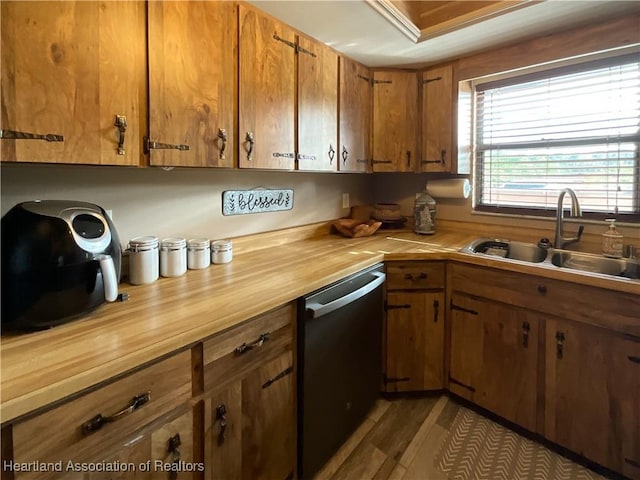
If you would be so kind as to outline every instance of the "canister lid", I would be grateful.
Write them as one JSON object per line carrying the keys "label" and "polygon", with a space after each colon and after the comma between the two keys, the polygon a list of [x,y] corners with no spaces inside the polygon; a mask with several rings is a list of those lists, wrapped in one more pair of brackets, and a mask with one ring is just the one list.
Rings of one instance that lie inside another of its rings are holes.
{"label": "canister lid", "polygon": [[232,248],[232,242],[229,240],[217,240],[211,242],[211,246],[214,251],[224,251],[231,250]]}
{"label": "canister lid", "polygon": [[141,248],[146,247],[152,247],[157,246],[159,241],[157,236],[141,236],[130,239],[129,244],[130,247],[137,247]]}
{"label": "canister lid", "polygon": [[203,238],[194,238],[188,240],[188,247],[191,248],[205,248],[209,247],[210,243],[209,239]]}
{"label": "canister lid", "polygon": [[167,248],[181,248],[186,246],[186,239],[182,238],[166,238],[161,241],[161,246]]}

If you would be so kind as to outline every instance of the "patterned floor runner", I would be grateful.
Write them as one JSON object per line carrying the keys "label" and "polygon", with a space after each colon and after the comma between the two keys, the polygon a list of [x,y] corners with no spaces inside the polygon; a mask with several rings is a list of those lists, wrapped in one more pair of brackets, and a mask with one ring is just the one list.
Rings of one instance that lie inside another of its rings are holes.
{"label": "patterned floor runner", "polygon": [[450,480],[571,480],[604,480],[602,476],[553,452],[542,445],[521,436],[512,431],[465,408],[460,409],[450,429],[449,437],[443,442],[441,450],[435,460],[438,469],[446,473]]}

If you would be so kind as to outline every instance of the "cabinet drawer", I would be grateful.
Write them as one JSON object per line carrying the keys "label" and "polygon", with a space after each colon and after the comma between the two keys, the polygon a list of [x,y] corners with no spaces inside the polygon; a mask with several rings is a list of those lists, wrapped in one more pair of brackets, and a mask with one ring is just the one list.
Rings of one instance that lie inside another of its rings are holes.
{"label": "cabinet drawer", "polygon": [[[32,418],[13,425],[13,458],[15,462],[37,461],[41,462],[82,461],[95,457],[95,452],[100,451],[130,435],[140,428],[185,402],[191,397],[191,351],[184,351],[113,382]],[[148,394],[148,400],[141,400],[136,408],[132,407],[133,399]],[[91,420],[94,429],[88,431],[86,427]],[[97,419],[98,414],[105,418],[101,423]]]}
{"label": "cabinet drawer", "polygon": [[288,304],[275,310],[255,318],[239,326],[218,335],[204,342],[203,348],[204,362],[204,381],[205,391],[220,388],[230,381],[244,377],[248,372],[261,365],[267,360],[293,347],[295,310],[294,304]]}
{"label": "cabinet drawer", "polygon": [[429,289],[443,289],[445,285],[445,264],[442,262],[413,261],[409,262],[386,262],[387,290],[406,290]]}
{"label": "cabinet drawer", "polygon": [[451,269],[452,290],[531,309],[539,312],[572,320],[599,326],[614,330],[640,338],[640,324],[637,319],[640,308],[640,296],[626,293],[531,275],[483,267],[479,267],[460,264],[452,264]]}

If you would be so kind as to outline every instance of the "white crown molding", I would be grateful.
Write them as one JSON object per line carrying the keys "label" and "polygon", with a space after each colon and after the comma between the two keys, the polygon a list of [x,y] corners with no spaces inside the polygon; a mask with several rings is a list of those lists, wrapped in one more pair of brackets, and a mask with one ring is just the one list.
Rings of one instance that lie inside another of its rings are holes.
{"label": "white crown molding", "polygon": [[368,4],[414,43],[418,43],[421,36],[421,30],[402,12],[389,0],[365,0],[367,4]]}

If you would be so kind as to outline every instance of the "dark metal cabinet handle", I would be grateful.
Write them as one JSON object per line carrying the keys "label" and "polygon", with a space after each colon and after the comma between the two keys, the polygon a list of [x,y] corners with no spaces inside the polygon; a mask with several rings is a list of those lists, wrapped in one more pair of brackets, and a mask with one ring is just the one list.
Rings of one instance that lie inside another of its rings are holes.
{"label": "dark metal cabinet handle", "polygon": [[406,153],[407,163],[407,167],[410,167],[411,163],[411,151],[409,150],[408,149]]}
{"label": "dark metal cabinet handle", "polygon": [[238,356],[243,354],[255,348],[262,346],[269,338],[270,334],[269,332],[265,332],[259,336],[256,340],[248,344],[244,343],[235,349],[235,354]]}
{"label": "dark metal cabinet handle", "polygon": [[460,311],[471,314],[472,315],[478,315],[478,312],[474,310],[465,308],[454,304],[453,300],[450,300],[450,309],[453,311]]}
{"label": "dark metal cabinet handle", "polygon": [[44,140],[50,142],[63,142],[64,140],[63,135],[53,134],[37,134],[26,132],[17,131],[11,130],[4,130],[0,129],[0,139],[11,139],[40,140]]}
{"label": "dark metal cabinet handle", "polygon": [[144,143],[145,153],[149,153],[153,149],[172,149],[182,151],[190,151],[190,146],[186,144],[171,144],[153,141],[148,137],[144,137]]}
{"label": "dark metal cabinet handle", "polygon": [[102,428],[105,423],[111,423],[121,419],[122,418],[133,412],[145,404],[150,401],[150,390],[134,397],[126,407],[119,411],[111,415],[105,416],[98,414],[94,417],[82,425],[82,433],[86,435],[87,434],[92,433]]}
{"label": "dark metal cabinet handle", "polygon": [[246,135],[245,139],[249,146],[247,152],[247,160],[250,161],[252,160],[252,155],[255,141],[254,136],[252,132],[247,132]]}
{"label": "dark metal cabinet handle", "polygon": [[225,404],[221,404],[216,407],[215,413],[216,411],[216,421],[220,421],[220,429],[217,437],[217,441],[218,445],[222,445],[224,442],[226,437],[227,423],[227,409]]}
{"label": "dark metal cabinet handle", "polygon": [[522,324],[523,348],[528,348],[530,329],[531,331],[530,323],[526,321],[525,320]]}
{"label": "dark metal cabinet handle", "polygon": [[116,115],[115,117],[114,126],[117,127],[119,135],[119,139],[118,143],[117,152],[118,155],[125,155],[125,151],[124,147],[126,128],[127,130],[127,125],[126,116]]}
{"label": "dark metal cabinet handle", "polygon": [[540,294],[544,294],[543,295],[547,293],[547,289],[546,285],[538,285],[537,290]]}
{"label": "dark metal cabinet handle", "polygon": [[262,388],[264,389],[270,386],[274,383],[288,375],[292,373],[293,371],[293,366],[289,366],[284,370],[273,377],[269,379],[264,383],[262,384]]}
{"label": "dark metal cabinet handle", "polygon": [[640,357],[636,356],[628,356],[628,360],[634,363],[640,364]]}
{"label": "dark metal cabinet handle", "polygon": [[434,300],[433,304],[434,312],[434,323],[436,323],[438,322],[439,312],[439,302],[438,300]]}
{"label": "dark metal cabinet handle", "polygon": [[330,165],[332,165],[332,162],[335,156],[336,151],[335,150],[332,144],[330,144],[329,147],[328,154],[330,161]]}
{"label": "dark metal cabinet handle", "polygon": [[558,360],[563,358],[563,345],[565,340],[565,336],[563,332],[556,332],[556,350]]}
{"label": "dark metal cabinet handle", "polygon": [[224,161],[225,157],[225,151],[228,137],[227,136],[226,129],[219,128],[217,136],[221,141],[221,143],[219,151],[219,159]]}
{"label": "dark metal cabinet handle", "polygon": [[343,165],[347,165],[346,164],[349,152],[348,151],[346,148],[347,147],[343,145],[342,153]]}
{"label": "dark metal cabinet handle", "polygon": [[442,149],[441,152],[440,164],[444,164],[446,159],[446,149]]}
{"label": "dark metal cabinet handle", "polygon": [[[168,451],[172,456],[172,462],[176,467],[180,464],[181,454],[178,447],[181,445],[181,441],[179,433],[178,432],[168,440]],[[172,469],[169,478],[172,480],[178,479],[178,468]]]}

